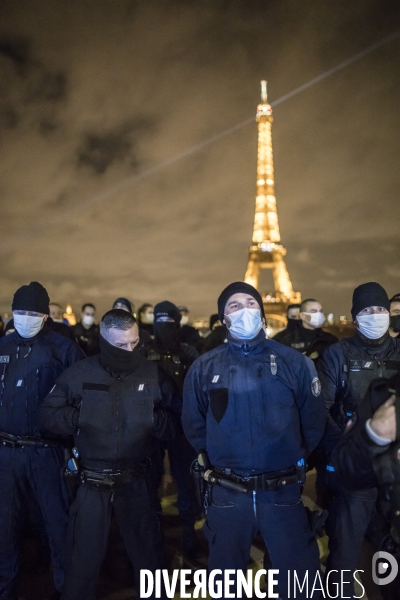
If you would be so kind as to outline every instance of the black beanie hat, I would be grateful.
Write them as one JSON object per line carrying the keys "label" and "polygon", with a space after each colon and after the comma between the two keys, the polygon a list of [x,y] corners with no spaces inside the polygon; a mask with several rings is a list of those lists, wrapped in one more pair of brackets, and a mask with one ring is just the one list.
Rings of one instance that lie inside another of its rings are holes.
{"label": "black beanie hat", "polygon": [[238,293],[244,293],[252,296],[259,304],[261,310],[261,314],[264,319],[265,315],[263,303],[261,296],[257,290],[252,286],[244,282],[234,282],[227,286],[221,293],[219,297],[217,302],[218,306],[218,313],[221,323],[223,323],[224,315],[224,310],[227,302],[232,295]]}
{"label": "black beanie hat", "polygon": [[115,306],[118,303],[124,304],[128,309],[129,312],[133,314],[132,310],[132,306],[129,300],[125,298],[121,297],[116,299],[113,304],[113,310]]}
{"label": "black beanie hat", "polygon": [[354,289],[351,313],[354,321],[359,312],[365,308],[372,306],[380,306],[385,308],[390,312],[390,304],[387,292],[385,290],[381,285],[375,282],[369,282],[359,286]]}
{"label": "black beanie hat", "polygon": [[29,285],[25,285],[21,287],[15,292],[12,304],[12,310],[19,310],[32,311],[49,315],[49,306],[50,298],[45,288],[39,282],[31,282]]}
{"label": "black beanie hat", "polygon": [[182,316],[176,305],[171,302],[167,301],[163,301],[154,305],[154,323],[161,322],[165,322],[168,318],[172,318],[176,323],[179,326]]}

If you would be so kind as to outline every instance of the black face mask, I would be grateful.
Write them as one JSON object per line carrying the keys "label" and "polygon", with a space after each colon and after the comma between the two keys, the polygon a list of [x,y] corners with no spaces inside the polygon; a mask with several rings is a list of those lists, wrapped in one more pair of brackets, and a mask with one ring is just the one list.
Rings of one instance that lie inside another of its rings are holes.
{"label": "black face mask", "polygon": [[390,317],[390,327],[393,331],[397,333],[400,332],[400,315],[393,315],[391,316]]}
{"label": "black face mask", "polygon": [[100,352],[100,359],[103,367],[112,372],[123,374],[123,373],[127,374],[135,370],[142,359],[137,347],[133,351],[129,351],[113,346],[100,334],[99,340]]}
{"label": "black face mask", "polygon": [[155,322],[153,326],[155,338],[156,346],[161,349],[167,351],[173,352],[178,350],[180,343],[178,336],[177,330],[177,326],[175,322]]}
{"label": "black face mask", "polygon": [[300,321],[297,319],[288,318],[287,321],[287,330],[292,331],[294,331]]}

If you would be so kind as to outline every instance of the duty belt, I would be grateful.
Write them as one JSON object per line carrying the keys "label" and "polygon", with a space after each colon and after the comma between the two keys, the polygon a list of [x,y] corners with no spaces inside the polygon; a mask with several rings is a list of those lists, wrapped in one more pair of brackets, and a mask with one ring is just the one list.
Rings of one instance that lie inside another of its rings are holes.
{"label": "duty belt", "polygon": [[81,481],[94,488],[105,491],[111,491],[131,482],[138,477],[143,476],[151,467],[151,460],[147,458],[142,462],[129,469],[112,471],[106,470],[99,471],[83,468],[80,474]]}
{"label": "duty belt", "polygon": [[233,481],[245,485],[248,489],[248,491],[263,490],[276,490],[291,484],[297,484],[299,481],[298,469],[294,466],[280,471],[278,471],[265,473],[252,476],[246,476],[238,474],[228,469],[222,469],[214,468],[215,472],[222,474]]}
{"label": "duty belt", "polygon": [[52,448],[59,447],[60,445],[58,442],[47,440],[34,436],[18,436],[6,433],[0,431],[0,444],[6,447],[15,448],[29,447]]}

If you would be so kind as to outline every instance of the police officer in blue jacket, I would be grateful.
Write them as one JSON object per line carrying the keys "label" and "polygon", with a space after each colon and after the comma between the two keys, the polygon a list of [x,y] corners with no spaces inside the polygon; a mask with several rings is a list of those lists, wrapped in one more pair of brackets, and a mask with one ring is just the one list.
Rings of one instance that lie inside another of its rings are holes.
{"label": "police officer in blue jacket", "polygon": [[68,517],[67,497],[61,474],[62,455],[59,443],[43,438],[38,419],[38,408],[63,370],[85,356],[75,342],[47,328],[45,322],[49,313],[49,297],[44,287],[35,281],[16,290],[12,304],[15,332],[0,340],[0,600],[15,600],[17,592],[16,588],[19,562],[21,527],[23,523],[23,515],[33,494],[40,508],[49,540],[54,571],[54,583],[58,592],[62,590],[64,578],[64,550]]}
{"label": "police officer in blue jacket", "polygon": [[[207,502],[207,516],[204,531],[209,543],[209,569],[246,569],[253,537],[260,531],[267,545],[273,568],[279,570],[279,589],[281,599],[288,595],[288,570],[295,570],[302,582],[308,570],[308,577],[313,581],[319,569],[319,552],[301,500],[298,467],[318,443],[323,433],[325,422],[324,405],[320,395],[320,384],[312,361],[299,353],[265,337],[265,316],[261,296],[254,287],[242,282],[235,282],[224,289],[218,300],[219,318],[228,326],[228,342],[197,359],[189,370],[184,386],[183,426],[186,436],[197,452],[205,451],[215,471],[237,483],[243,484],[249,490],[243,494],[217,486],[210,486]],[[298,598],[306,597],[304,588],[301,594],[297,589]]]}

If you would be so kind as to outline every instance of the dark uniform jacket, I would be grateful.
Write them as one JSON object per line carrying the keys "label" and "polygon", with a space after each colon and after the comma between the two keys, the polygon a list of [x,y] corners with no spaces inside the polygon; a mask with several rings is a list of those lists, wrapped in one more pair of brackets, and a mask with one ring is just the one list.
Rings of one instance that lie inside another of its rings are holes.
{"label": "dark uniform jacket", "polygon": [[71,340],[76,341],[75,338],[72,328],[64,323],[54,321],[49,317],[45,323],[45,328],[48,328],[66,337]]}
{"label": "dark uniform jacket", "polygon": [[202,354],[203,354],[217,347],[222,344],[226,343],[227,337],[227,328],[225,325],[221,325],[214,328],[211,332],[203,341],[200,349]]}
{"label": "dark uniform jacket", "polygon": [[332,334],[323,330],[321,327],[313,330],[307,329],[303,326],[301,320],[296,327],[284,335],[280,335],[279,339],[273,338],[277,341],[298,351],[312,359],[314,362],[318,361],[328,347],[337,342],[338,338]]}
{"label": "dark uniform jacket", "polygon": [[180,412],[180,397],[172,383],[163,376],[156,366],[138,354],[136,366],[132,373],[120,375],[113,374],[103,367],[99,355],[88,358],[75,365],[63,373],[41,407],[40,418],[45,429],[56,434],[73,435],[83,467],[95,470],[132,468],[154,452],[154,443],[153,436],[159,439],[170,439],[175,436],[177,418],[172,415]]}
{"label": "dark uniform jacket", "polygon": [[100,350],[99,345],[99,326],[94,324],[88,329],[83,326],[81,322],[71,327],[73,333],[77,342],[87,356],[91,356],[99,354]]}
{"label": "dark uniform jacket", "polygon": [[159,349],[153,340],[147,347],[147,359],[155,362],[174,382],[181,395],[183,394],[183,383],[188,370],[195,360],[198,358],[199,354],[196,349],[188,344],[179,344],[179,347],[173,352],[169,352]]}
{"label": "dark uniform jacket", "polygon": [[182,325],[178,330],[178,335],[180,342],[188,344],[197,348],[198,344],[202,341],[199,333],[197,329],[192,326],[188,325]]}
{"label": "dark uniform jacket", "polygon": [[375,347],[368,347],[357,332],[354,336],[341,340],[326,350],[319,365],[318,370],[322,388],[322,394],[325,401],[327,413],[327,425],[323,444],[328,458],[339,440],[347,422],[356,410],[357,406],[365,395],[370,382],[374,379],[382,377],[390,377],[395,374],[400,367],[400,339],[388,337],[382,345]]}
{"label": "dark uniform jacket", "polygon": [[16,331],[0,339],[0,431],[19,436],[39,436],[41,427],[38,418],[38,410],[42,402],[51,389],[57,379],[65,369],[84,357],[83,353],[76,343],[49,329],[45,328],[32,338],[26,339],[21,337]]}
{"label": "dark uniform jacket", "polygon": [[344,433],[334,451],[332,457],[332,465],[334,466],[337,477],[343,486],[350,490],[356,490],[377,487],[378,481],[373,469],[373,460],[379,454],[388,450],[389,446],[380,446],[373,442],[366,431],[366,424],[367,418],[358,416],[350,420]]}
{"label": "dark uniform jacket", "polygon": [[284,469],[292,466],[305,457],[316,447],[323,433],[325,423],[324,404],[320,395],[320,385],[312,361],[295,351],[265,338],[263,329],[255,339],[245,343],[235,343],[230,335],[227,343],[198,358],[190,369],[185,380],[182,422],[187,439],[197,451],[206,450],[213,465],[220,468],[230,468],[239,473],[257,474]]}

